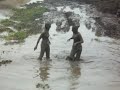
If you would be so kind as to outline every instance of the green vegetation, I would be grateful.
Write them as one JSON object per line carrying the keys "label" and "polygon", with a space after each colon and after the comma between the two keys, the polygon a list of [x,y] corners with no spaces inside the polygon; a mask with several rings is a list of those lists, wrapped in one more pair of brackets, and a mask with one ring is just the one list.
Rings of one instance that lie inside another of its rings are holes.
{"label": "green vegetation", "polygon": [[9,33],[7,37],[6,35],[5,38],[7,40],[17,40],[22,41],[27,37],[28,37],[27,33],[24,31],[17,31],[19,32]]}
{"label": "green vegetation", "polygon": [[29,22],[33,21],[37,18],[40,18],[43,14],[43,13],[47,11],[47,9],[43,7],[39,6],[31,8],[15,9],[14,10],[14,15],[10,18],[17,21],[25,22]]}
{"label": "green vegetation", "polygon": [[1,27],[0,25],[0,33],[5,32],[13,32],[13,30],[9,28],[5,27]]}
{"label": "green vegetation", "polygon": [[5,26],[13,26],[20,27],[23,28],[21,29],[26,28],[26,25],[27,27],[30,23],[32,26],[31,22],[32,23],[36,20],[34,19],[42,18],[43,13],[47,11],[47,8],[42,7],[40,6],[36,6],[38,7],[27,8],[17,9],[13,9],[14,14],[12,14],[14,15],[9,18],[11,19],[6,19],[1,21],[0,23]]}
{"label": "green vegetation", "polygon": [[[8,40],[20,40],[20,41],[25,39],[27,37],[32,34],[36,34],[36,33],[40,32],[40,29],[42,32],[41,27],[43,21],[42,18],[44,12],[48,11],[48,9],[44,7],[39,6],[41,5],[37,5],[33,7],[27,7],[27,6],[24,8],[20,8],[12,9],[13,11],[13,15],[9,18],[11,19],[7,19],[3,20],[0,22],[1,26],[3,26],[3,28],[0,27],[0,32],[4,32],[5,31],[9,32],[8,36],[5,36],[5,39]],[[17,32],[12,32],[14,31],[9,28],[10,27],[14,28]]]}
{"label": "green vegetation", "polygon": [[1,23],[2,25],[7,26],[11,26],[15,24],[15,22],[13,22],[13,21],[9,19],[4,19],[6,20],[2,20]]}

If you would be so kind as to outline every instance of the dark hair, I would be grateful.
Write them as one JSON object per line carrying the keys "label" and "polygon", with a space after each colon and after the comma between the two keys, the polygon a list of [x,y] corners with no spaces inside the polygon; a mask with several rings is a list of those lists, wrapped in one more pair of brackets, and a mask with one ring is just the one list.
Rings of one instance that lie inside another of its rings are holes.
{"label": "dark hair", "polygon": [[51,26],[51,24],[49,23],[45,23],[45,29],[49,30]]}

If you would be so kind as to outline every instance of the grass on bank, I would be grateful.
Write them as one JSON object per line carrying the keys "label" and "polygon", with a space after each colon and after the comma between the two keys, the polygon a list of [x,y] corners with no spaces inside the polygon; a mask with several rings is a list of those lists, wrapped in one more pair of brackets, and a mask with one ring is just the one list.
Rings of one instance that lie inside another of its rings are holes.
{"label": "grass on bank", "polygon": [[[41,18],[40,21],[41,23],[42,16],[44,12],[48,11],[48,9],[44,7],[41,7],[39,4],[38,6],[27,8],[29,7],[24,8],[20,8],[12,9],[13,11],[13,15],[8,19],[7,19],[0,21],[0,23],[4,28],[3,27],[0,31],[3,32],[7,30],[8,31],[12,31],[5,28],[11,27],[15,29],[16,30],[18,31],[16,32],[8,32],[8,36],[5,36],[5,39],[8,40],[19,40],[19,41],[23,40],[33,33],[33,35],[35,31],[35,34],[37,30],[39,33],[41,29],[39,28],[41,27],[36,21],[36,19]],[[23,31],[24,30],[26,31]]]}
{"label": "grass on bank", "polygon": [[0,33],[6,32],[10,33],[14,31],[13,30],[7,27],[0,27]]}
{"label": "grass on bank", "polygon": [[[13,26],[15,24],[21,24],[22,27],[24,22],[24,24],[31,23],[34,21],[35,21],[35,19],[41,18],[44,12],[48,11],[48,9],[44,7],[38,6],[36,7],[28,8],[24,8],[20,9],[22,8],[19,9],[15,8],[17,9],[13,9],[13,15],[9,18],[11,19],[6,19],[1,21],[0,23],[3,25],[8,26]],[[15,22],[19,22],[20,23],[15,23]]]}
{"label": "grass on bank", "polygon": [[9,19],[4,19],[6,20],[2,20],[0,23],[5,26],[11,26],[15,24],[15,22],[13,22],[13,21]]}
{"label": "grass on bank", "polygon": [[37,18],[42,17],[40,16],[44,15],[42,14],[48,10],[44,7],[38,6],[37,7],[29,8],[17,9],[13,9],[14,13],[14,15],[10,18],[17,21],[25,22],[29,22],[33,21]]}
{"label": "grass on bank", "polygon": [[19,32],[9,33],[7,37],[6,35],[5,38],[7,40],[16,40],[23,41],[26,37],[27,39],[28,35],[27,32],[23,31],[17,31]]}

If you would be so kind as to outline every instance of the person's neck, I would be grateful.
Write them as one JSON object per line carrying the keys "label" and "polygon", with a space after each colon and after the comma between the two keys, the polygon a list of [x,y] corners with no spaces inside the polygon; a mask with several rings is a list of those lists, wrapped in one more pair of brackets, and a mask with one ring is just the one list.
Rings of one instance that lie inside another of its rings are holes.
{"label": "person's neck", "polygon": [[77,32],[73,33],[75,34],[79,33]]}
{"label": "person's neck", "polygon": [[48,32],[48,30],[45,30],[45,32]]}

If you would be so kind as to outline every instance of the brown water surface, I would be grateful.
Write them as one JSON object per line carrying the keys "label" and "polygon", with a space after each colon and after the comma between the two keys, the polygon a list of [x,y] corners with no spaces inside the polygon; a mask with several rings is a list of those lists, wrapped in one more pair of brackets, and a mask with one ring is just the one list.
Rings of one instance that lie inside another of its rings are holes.
{"label": "brown water surface", "polygon": [[[120,90],[120,41],[106,37],[97,37],[92,30],[88,30],[88,29],[85,24],[87,21],[91,21],[92,28],[93,27],[95,27],[94,20],[90,18],[86,11],[86,5],[81,5],[81,8],[77,7],[71,9],[69,6],[68,6],[62,10],[67,11],[72,11],[75,13],[80,15],[80,26],[79,31],[82,35],[84,40],[82,56],[82,61],[69,61],[65,60],[66,56],[68,56],[70,52],[72,45],[72,41],[68,42],[67,43],[67,39],[71,37],[72,35],[71,29],[69,32],[65,33],[60,33],[56,32],[56,25],[54,22],[50,30],[51,52],[51,57],[52,61],[48,61],[44,59],[41,61],[37,60],[40,51],[40,47],[39,45],[38,50],[34,51],[33,49],[39,36],[39,34],[30,36],[26,39],[24,43],[19,44],[7,45],[3,45],[6,41],[2,39],[0,39],[0,60],[12,60],[12,63],[10,64],[0,66],[0,89],[3,90],[102,90]],[[58,7],[56,8],[60,8],[62,7]]]}

